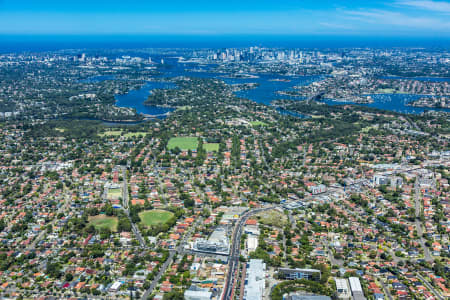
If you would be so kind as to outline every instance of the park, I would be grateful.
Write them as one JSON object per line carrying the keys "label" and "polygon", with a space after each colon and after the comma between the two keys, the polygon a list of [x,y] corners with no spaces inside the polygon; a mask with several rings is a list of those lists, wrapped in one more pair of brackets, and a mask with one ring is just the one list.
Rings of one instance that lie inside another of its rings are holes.
{"label": "park", "polygon": [[172,137],[169,141],[167,146],[169,150],[174,150],[172,149],[178,148],[182,150],[196,150],[198,146],[198,142],[199,142],[197,137]]}
{"label": "park", "polygon": [[139,215],[141,221],[144,225],[149,227],[154,225],[158,225],[167,223],[174,215],[172,212],[164,210],[160,210],[154,209],[155,210],[151,210],[140,212]]}
{"label": "park", "polygon": [[102,228],[107,228],[113,232],[117,231],[118,222],[118,218],[117,217],[102,215],[99,215],[95,216],[90,216],[89,219],[89,223],[91,224],[98,230]]}

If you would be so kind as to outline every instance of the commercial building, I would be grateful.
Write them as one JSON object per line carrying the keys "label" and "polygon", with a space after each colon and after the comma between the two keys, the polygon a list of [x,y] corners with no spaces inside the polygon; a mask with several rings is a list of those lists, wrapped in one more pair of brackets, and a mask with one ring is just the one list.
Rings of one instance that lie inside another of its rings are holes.
{"label": "commercial building", "polygon": [[361,286],[359,278],[355,277],[350,277],[349,280],[351,291],[352,292],[353,300],[366,300],[363,290]]}
{"label": "commercial building", "polygon": [[226,228],[222,227],[217,227],[208,239],[209,240],[202,239],[200,238],[195,241],[193,247],[193,251],[209,253],[225,255],[228,255],[230,247]]}
{"label": "commercial building", "polygon": [[210,300],[212,296],[212,292],[208,291],[210,290],[206,288],[201,288],[194,285],[192,285],[189,289],[185,291],[184,295],[184,299],[187,300]]}
{"label": "commercial building", "polygon": [[246,275],[243,300],[255,300],[262,299],[264,294],[265,282],[265,272],[266,266],[262,259],[251,259],[248,264],[246,270]]}
{"label": "commercial building", "polygon": [[304,202],[300,201],[295,201],[297,202],[288,202],[287,204],[287,202],[283,204],[283,207],[289,210],[299,209],[305,206]]}
{"label": "commercial building", "polygon": [[403,184],[403,178],[398,176],[392,176],[390,179],[390,183],[392,188],[401,188]]}
{"label": "commercial building", "polygon": [[248,254],[254,251],[255,251],[258,246],[258,237],[251,235],[249,235],[247,241],[247,252]]}
{"label": "commercial building", "polygon": [[315,295],[296,293],[292,293],[294,294],[289,294],[286,298],[286,300],[331,300],[331,298],[327,296],[319,295]]}
{"label": "commercial building", "polygon": [[121,286],[122,284],[122,282],[118,281],[117,281],[113,283],[109,289],[110,292],[117,292]]}
{"label": "commercial building", "polygon": [[258,236],[260,235],[260,231],[257,225],[246,225],[244,228],[244,233],[250,235]]}
{"label": "commercial building", "polygon": [[309,189],[311,192],[311,193],[315,195],[318,194],[326,192],[327,189],[325,185],[321,184],[319,185],[314,185],[309,187]]}
{"label": "commercial building", "polygon": [[348,284],[347,279],[343,278],[335,278],[336,288],[337,297],[340,299],[345,300],[350,300],[351,298],[351,294],[350,289]]}
{"label": "commercial building", "polygon": [[385,185],[389,184],[389,178],[386,176],[378,174],[373,176],[373,181],[374,185]]}
{"label": "commercial building", "polygon": [[283,268],[279,268],[278,271],[279,276],[285,279],[295,280],[296,279],[320,280],[321,276],[321,274],[320,270],[312,269],[297,269]]}
{"label": "commercial building", "polygon": [[390,184],[392,188],[395,188],[402,187],[403,183],[403,178],[398,176],[389,176],[381,174],[376,174],[375,176],[374,174],[372,181],[374,185],[375,186],[382,185],[386,185]]}

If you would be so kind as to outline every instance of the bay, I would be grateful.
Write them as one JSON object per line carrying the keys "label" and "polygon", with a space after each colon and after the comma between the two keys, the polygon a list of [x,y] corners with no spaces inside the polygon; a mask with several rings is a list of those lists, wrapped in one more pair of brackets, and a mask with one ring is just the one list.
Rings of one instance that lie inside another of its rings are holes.
{"label": "bay", "polygon": [[[277,94],[276,92],[292,90],[294,86],[307,85],[324,78],[324,76],[285,76],[278,74],[249,74],[255,78],[234,77],[230,74],[213,72],[212,70],[215,65],[199,65],[195,63],[189,63],[179,62],[178,58],[170,57],[164,57],[164,65],[158,69],[162,73],[156,78],[163,81],[150,81],[139,90],[133,90],[123,95],[115,95],[117,101],[116,105],[124,107],[131,107],[136,109],[138,113],[149,115],[156,115],[159,117],[164,117],[166,113],[174,109],[152,106],[143,105],[143,103],[154,88],[174,88],[177,86],[170,82],[164,82],[164,78],[172,79],[176,77],[182,76],[202,78],[214,78],[222,80],[228,84],[256,83],[259,85],[252,89],[234,92],[236,96],[252,100],[258,103],[269,105],[273,100],[282,99],[297,101],[301,101],[305,98]],[[425,111],[441,111],[450,112],[450,109],[434,108],[425,108],[409,106],[408,103],[419,98],[424,96],[420,95],[402,94],[374,94],[370,96],[374,99],[374,103],[364,104],[356,104],[403,113],[415,114],[419,114]],[[337,105],[351,102],[334,101],[333,99],[323,99],[322,101],[330,105]],[[432,81],[447,81],[447,78],[421,77],[421,80]],[[201,67],[201,72],[192,70]]]}

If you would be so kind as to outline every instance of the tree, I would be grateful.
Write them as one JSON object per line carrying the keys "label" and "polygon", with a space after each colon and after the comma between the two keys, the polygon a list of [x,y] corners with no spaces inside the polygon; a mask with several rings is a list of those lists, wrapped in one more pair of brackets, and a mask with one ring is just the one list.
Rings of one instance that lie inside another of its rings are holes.
{"label": "tree", "polygon": [[92,225],[88,225],[90,226],[86,227],[86,232],[89,234],[94,234],[96,231],[95,227]]}
{"label": "tree", "polygon": [[59,278],[61,275],[61,267],[59,263],[48,263],[47,265],[46,272],[49,276],[55,278]]}
{"label": "tree", "polygon": [[0,219],[0,232],[3,231],[6,226],[4,219]]}
{"label": "tree", "polygon": [[114,214],[114,210],[112,206],[110,206],[112,205],[108,203],[104,206],[104,210],[107,216],[112,216]]}
{"label": "tree", "polygon": [[163,295],[163,300],[184,300],[184,296],[182,292],[178,291],[172,291]]}
{"label": "tree", "polygon": [[70,273],[66,273],[65,276],[65,280],[70,282],[71,281],[73,280],[73,275]]}
{"label": "tree", "polygon": [[184,205],[186,208],[190,208],[194,206],[195,202],[192,198],[187,198],[189,199],[184,200]]}
{"label": "tree", "polygon": [[119,217],[118,227],[118,231],[121,231],[130,232],[132,229],[131,223],[127,217],[121,217],[120,219]]}

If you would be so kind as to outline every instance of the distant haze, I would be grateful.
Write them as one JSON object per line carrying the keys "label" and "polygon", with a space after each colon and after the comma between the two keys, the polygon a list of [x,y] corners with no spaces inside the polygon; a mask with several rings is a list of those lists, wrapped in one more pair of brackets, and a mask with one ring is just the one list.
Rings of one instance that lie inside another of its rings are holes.
{"label": "distant haze", "polygon": [[154,47],[159,48],[214,48],[258,46],[296,48],[334,48],[357,47],[370,47],[377,48],[400,47],[450,48],[450,38],[387,38],[344,36],[271,36],[249,35],[164,35],[68,35],[0,35],[0,53],[39,51],[49,51],[65,49],[106,49],[121,48],[125,49],[148,48]]}

